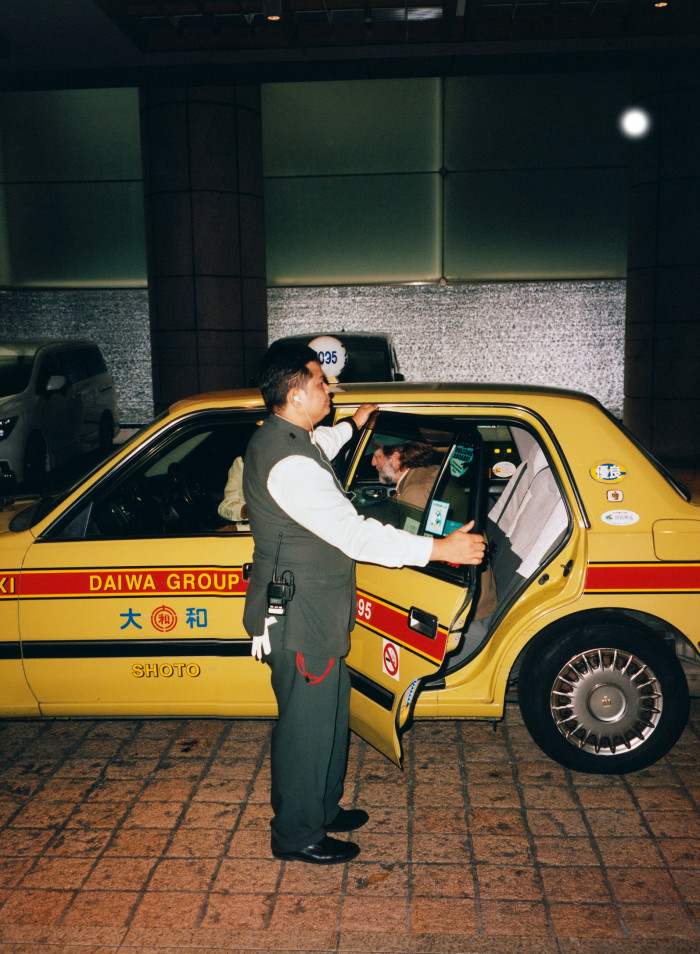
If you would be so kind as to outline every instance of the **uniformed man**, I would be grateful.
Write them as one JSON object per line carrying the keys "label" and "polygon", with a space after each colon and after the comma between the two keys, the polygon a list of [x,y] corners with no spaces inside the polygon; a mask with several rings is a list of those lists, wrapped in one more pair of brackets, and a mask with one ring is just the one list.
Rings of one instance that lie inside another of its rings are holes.
{"label": "uniformed man", "polygon": [[258,380],[270,416],[251,439],[245,458],[243,486],[255,548],[243,622],[253,641],[253,654],[269,662],[279,713],[272,737],[271,762],[271,846],[274,857],[317,864],[347,862],[359,853],[358,845],[331,836],[360,828],[369,818],[364,810],[340,808],[347,761],[350,682],[345,663],[355,612],[354,565],[356,560],[389,566],[426,565],[430,560],[479,565],[485,555],[483,537],[471,532],[472,522],[444,538],[420,537],[360,516],[346,497],[329,462],[377,407],[363,404],[351,418],[333,427],[316,427],[330,412],[330,391],[314,350],[296,342],[272,344],[263,360]]}

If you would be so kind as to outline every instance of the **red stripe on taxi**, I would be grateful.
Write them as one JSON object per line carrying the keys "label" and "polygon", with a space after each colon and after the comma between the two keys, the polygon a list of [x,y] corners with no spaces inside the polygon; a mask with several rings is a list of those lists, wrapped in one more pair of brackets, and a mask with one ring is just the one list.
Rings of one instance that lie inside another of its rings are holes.
{"label": "red stripe on taxi", "polygon": [[657,564],[592,564],[588,567],[585,585],[585,592],[685,592],[700,591],[700,564]]}
{"label": "red stripe on taxi", "polygon": [[447,638],[447,629],[439,625],[436,637],[432,639],[414,631],[408,625],[408,614],[406,610],[388,603],[367,592],[357,590],[356,622],[365,628],[402,645],[425,657],[439,663],[443,660]]}
{"label": "red stripe on taxi", "polygon": [[17,594],[22,598],[75,598],[121,596],[202,595],[243,595],[247,588],[247,582],[242,579],[242,567],[160,567],[154,568],[76,569],[68,570],[25,570],[18,576]]}

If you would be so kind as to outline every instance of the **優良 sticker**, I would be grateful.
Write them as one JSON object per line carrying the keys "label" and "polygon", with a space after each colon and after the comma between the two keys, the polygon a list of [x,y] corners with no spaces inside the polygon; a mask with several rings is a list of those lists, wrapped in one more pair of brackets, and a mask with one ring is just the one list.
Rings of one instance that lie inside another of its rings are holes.
{"label": "\u512a\u826f sticker", "polygon": [[619,509],[615,509],[606,512],[601,515],[603,522],[609,525],[616,526],[627,526],[636,523],[640,519],[638,514],[632,511]]}
{"label": "\u512a\u826f sticker", "polygon": [[620,464],[611,462],[602,461],[591,466],[589,473],[594,480],[606,484],[617,483],[626,477],[627,473],[626,469]]}

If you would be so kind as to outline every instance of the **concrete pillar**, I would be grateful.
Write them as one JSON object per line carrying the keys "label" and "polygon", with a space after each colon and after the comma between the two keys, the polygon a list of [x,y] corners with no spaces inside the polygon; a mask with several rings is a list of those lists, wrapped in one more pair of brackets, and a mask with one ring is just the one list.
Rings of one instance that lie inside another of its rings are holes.
{"label": "concrete pillar", "polygon": [[653,118],[652,134],[632,144],[632,184],[631,189],[627,297],[624,420],[628,427],[662,460],[687,459],[700,460],[700,78],[695,74],[661,74],[642,102]]}
{"label": "concrete pillar", "polygon": [[178,399],[194,393],[249,385],[267,341],[267,323],[260,86],[208,88],[141,89],[140,102],[154,401],[156,413]]}

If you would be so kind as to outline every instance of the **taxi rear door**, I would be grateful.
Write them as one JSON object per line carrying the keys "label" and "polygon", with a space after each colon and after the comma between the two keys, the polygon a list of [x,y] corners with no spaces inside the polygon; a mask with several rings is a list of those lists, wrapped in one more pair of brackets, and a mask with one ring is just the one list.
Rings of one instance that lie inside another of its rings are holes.
{"label": "taxi rear door", "polygon": [[[398,765],[402,758],[401,733],[408,723],[425,679],[438,674],[447,655],[458,647],[464,622],[468,618],[476,586],[477,568],[431,563],[425,568],[390,569],[368,564],[358,564],[356,621],[347,662],[352,682],[350,727]],[[475,427],[416,415],[383,413],[361,437],[346,486],[360,514],[394,524],[406,531],[435,537],[445,535],[474,518],[480,523],[483,491],[481,439]],[[387,487],[380,483],[371,462],[373,448],[386,440],[397,442],[424,442],[434,447],[437,464],[436,477],[423,506],[401,504]]]}

